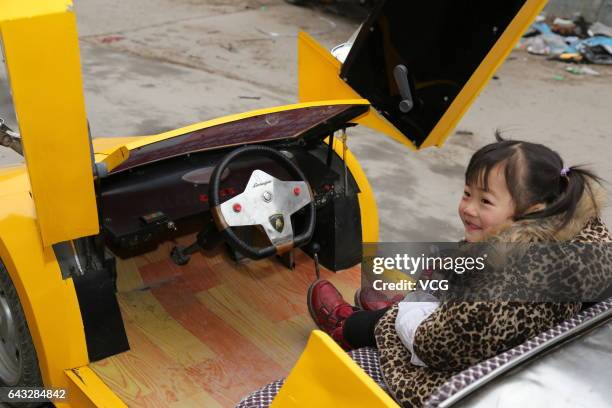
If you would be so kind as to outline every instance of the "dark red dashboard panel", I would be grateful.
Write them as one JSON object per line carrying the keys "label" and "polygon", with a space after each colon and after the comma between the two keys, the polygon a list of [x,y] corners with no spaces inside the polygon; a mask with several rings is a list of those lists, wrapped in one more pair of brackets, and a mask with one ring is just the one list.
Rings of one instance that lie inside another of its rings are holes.
{"label": "dark red dashboard panel", "polygon": [[129,159],[113,170],[113,174],[149,163],[190,153],[241,145],[259,143],[277,140],[327,136],[329,132],[338,129],[345,123],[364,113],[369,109],[369,105],[329,105],[313,107],[308,107],[255,116],[198,130],[131,150]]}

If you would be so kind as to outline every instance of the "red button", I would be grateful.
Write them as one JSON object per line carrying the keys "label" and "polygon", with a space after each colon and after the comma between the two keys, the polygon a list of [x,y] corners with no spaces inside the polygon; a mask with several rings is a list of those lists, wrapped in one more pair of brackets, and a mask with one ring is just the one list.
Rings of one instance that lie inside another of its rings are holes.
{"label": "red button", "polygon": [[235,212],[241,212],[242,208],[240,204],[239,203],[235,203],[233,206],[234,213]]}
{"label": "red button", "polygon": [[293,191],[294,195],[298,196],[301,192],[301,189],[299,187],[295,187]]}

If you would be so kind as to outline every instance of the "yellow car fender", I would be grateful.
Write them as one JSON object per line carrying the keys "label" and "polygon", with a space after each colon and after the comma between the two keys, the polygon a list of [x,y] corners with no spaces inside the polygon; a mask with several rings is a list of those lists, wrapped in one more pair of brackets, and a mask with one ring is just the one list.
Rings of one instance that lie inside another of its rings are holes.
{"label": "yellow car fender", "polygon": [[25,166],[0,170],[0,190],[3,194],[0,206],[0,258],[8,272],[18,295],[36,351],[43,382],[46,388],[65,389],[69,397],[70,405],[60,404],[56,405],[87,407],[93,405],[63,371],[89,364],[84,331],[77,297],[72,279],[63,279],[58,262],[51,247],[43,247],[37,224],[34,203],[29,192],[29,183]]}

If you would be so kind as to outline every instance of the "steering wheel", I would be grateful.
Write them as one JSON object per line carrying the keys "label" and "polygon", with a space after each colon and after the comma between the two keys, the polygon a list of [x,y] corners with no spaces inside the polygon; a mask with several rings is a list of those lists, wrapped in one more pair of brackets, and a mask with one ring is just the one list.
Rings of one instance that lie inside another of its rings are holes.
{"label": "steering wheel", "polygon": [[[252,259],[261,259],[277,254],[282,254],[309,241],[314,233],[315,221],[315,208],[312,192],[302,171],[288,158],[276,149],[259,145],[249,145],[234,150],[225,156],[217,165],[211,175],[209,191],[211,214],[217,228],[226,240],[233,248]],[[282,181],[260,170],[253,170],[244,192],[220,204],[220,188],[221,176],[229,164],[238,158],[247,155],[263,156],[282,166],[296,181]],[[254,247],[240,238],[230,227],[261,225],[273,245],[261,248]],[[307,219],[305,230],[295,235],[290,216],[307,205],[306,215]]]}

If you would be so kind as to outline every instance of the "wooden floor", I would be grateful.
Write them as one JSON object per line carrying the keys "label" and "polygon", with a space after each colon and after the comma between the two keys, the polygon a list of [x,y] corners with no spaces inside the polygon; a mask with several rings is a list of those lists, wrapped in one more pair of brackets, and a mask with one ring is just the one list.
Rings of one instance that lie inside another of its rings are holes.
{"label": "wooden floor", "polygon": [[[267,383],[287,375],[303,349],[310,332],[315,328],[308,314],[305,300],[308,286],[314,278],[313,260],[300,251],[296,251],[296,270],[290,271],[273,258],[236,266],[223,251],[194,255],[188,265],[181,267],[172,264],[168,255],[172,246],[169,242],[152,253],[127,260],[118,260],[119,300],[131,350],[91,365],[104,381],[131,407],[232,407],[245,395]],[[359,266],[335,274],[322,269],[322,277],[332,281],[349,300],[360,283]]]}

